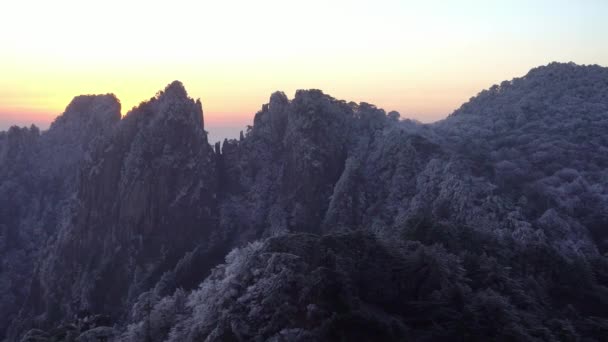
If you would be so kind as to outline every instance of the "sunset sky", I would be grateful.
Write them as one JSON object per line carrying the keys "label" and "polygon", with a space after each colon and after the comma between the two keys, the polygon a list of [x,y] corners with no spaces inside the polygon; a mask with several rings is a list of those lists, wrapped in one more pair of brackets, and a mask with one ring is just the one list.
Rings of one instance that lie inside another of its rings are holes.
{"label": "sunset sky", "polygon": [[337,98],[372,103],[387,110],[397,110],[404,116],[427,122],[442,118],[483,89],[501,81],[525,74],[530,68],[554,61],[608,65],[608,0],[547,1],[409,1],[405,0],[343,1],[312,0],[304,1],[185,1],[67,0],[43,1],[0,1],[0,128],[34,123],[45,129],[74,96],[81,94],[114,93],[121,100],[123,114],[176,79],[183,82],[191,97],[202,99],[207,128],[215,138],[231,135],[251,122],[255,113],[274,91],[282,90],[291,98],[296,89],[318,88]]}

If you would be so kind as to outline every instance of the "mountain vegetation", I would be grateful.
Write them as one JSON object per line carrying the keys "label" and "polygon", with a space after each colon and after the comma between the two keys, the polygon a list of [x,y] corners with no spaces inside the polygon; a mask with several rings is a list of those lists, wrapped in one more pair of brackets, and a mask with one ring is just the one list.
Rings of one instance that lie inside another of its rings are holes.
{"label": "mountain vegetation", "polygon": [[340,101],[317,90],[299,90],[292,99],[277,91],[254,117],[254,124],[238,138],[209,145],[200,101],[190,98],[181,82],[176,81],[120,118],[120,102],[112,95],[77,96],[47,131],[15,127],[0,133],[0,338],[9,341],[403,341],[603,341],[608,335],[608,73],[606,67],[554,63],[531,70],[527,75],[484,90],[445,119],[425,125],[369,104]]}

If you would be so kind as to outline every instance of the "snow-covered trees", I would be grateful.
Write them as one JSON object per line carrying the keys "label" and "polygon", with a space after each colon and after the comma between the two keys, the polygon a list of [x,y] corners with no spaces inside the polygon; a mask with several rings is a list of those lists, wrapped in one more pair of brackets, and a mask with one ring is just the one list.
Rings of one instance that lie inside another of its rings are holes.
{"label": "snow-covered trees", "polygon": [[[453,340],[455,336],[468,340],[598,340],[607,334],[608,237],[608,97],[607,68],[554,64],[483,91],[445,120],[428,126],[366,104],[339,101],[317,90],[298,91],[292,100],[277,91],[256,115],[253,126],[237,140],[226,140],[212,149],[206,138],[200,101],[190,100],[182,84],[176,81],[118,121],[118,103],[113,96],[78,97],[49,132],[16,128],[0,133],[0,329],[11,324],[10,339],[112,339],[122,341],[265,340]],[[88,132],[60,139],[71,129],[83,129]]]}
{"label": "snow-covered trees", "polygon": [[[426,228],[424,242],[401,240],[381,241],[370,232],[356,232],[319,236],[303,234],[291,234],[273,238],[232,251],[226,259],[226,264],[218,266],[200,287],[190,293],[183,315],[157,321],[160,327],[170,321],[168,339],[165,331],[156,335],[167,341],[266,340],[354,340],[380,338],[384,340],[418,339],[449,340],[455,336],[462,336],[469,340],[482,341],[490,339],[547,340],[577,339],[583,336],[596,336],[605,329],[606,319],[587,320],[583,318],[604,305],[606,288],[591,277],[589,271],[604,274],[608,269],[604,266],[587,264],[584,258],[568,260],[544,244],[514,251],[490,234],[452,227],[454,236],[446,240],[440,232],[450,227],[433,227],[429,222]],[[142,331],[153,314],[129,326],[125,340],[139,340],[133,331]],[[592,295],[598,303],[589,307],[583,297]],[[171,296],[164,299],[169,303],[174,303]],[[567,306],[561,302],[568,295]],[[409,235],[409,239],[419,239],[414,235]],[[545,265],[550,260],[555,264]]]}

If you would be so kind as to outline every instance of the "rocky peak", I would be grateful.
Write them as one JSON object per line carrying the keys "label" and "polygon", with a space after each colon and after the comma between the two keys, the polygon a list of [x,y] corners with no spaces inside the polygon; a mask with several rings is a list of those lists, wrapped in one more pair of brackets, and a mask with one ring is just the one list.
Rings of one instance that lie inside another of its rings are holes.
{"label": "rocky peak", "polygon": [[93,138],[99,135],[107,133],[116,123],[120,121],[121,116],[120,112],[121,106],[117,98],[112,94],[104,95],[85,95],[75,97],[66,108],[65,112],[56,119],[52,124],[50,128],[45,134],[45,138],[50,142],[59,145],[71,144],[86,149]]}
{"label": "rocky peak", "polygon": [[[217,193],[215,157],[204,132],[201,103],[188,97],[183,85],[177,81],[172,83],[154,97],[131,110],[115,127],[110,138],[99,143],[84,164],[76,184],[75,199],[80,204],[71,215],[69,223],[61,227],[60,237],[50,248],[57,251],[51,259],[45,260],[37,277],[48,286],[40,290],[49,295],[45,305],[68,316],[84,309],[116,316],[121,314],[121,306],[155,283],[165,271],[171,270],[185,253],[207,242],[216,225]],[[60,271],[70,275],[64,279],[54,279]],[[61,304],[66,298],[74,298],[69,307]],[[96,279],[94,286],[90,286],[92,279]],[[49,320],[55,319],[47,312]]]}
{"label": "rocky peak", "polygon": [[[253,130],[240,139],[217,142],[214,154],[203,130],[201,102],[190,99],[181,83],[175,82],[129,113],[90,154],[63,144],[49,149],[39,163],[15,168],[11,178],[0,174],[0,210],[0,254],[0,274],[0,340],[7,324],[14,325],[7,340],[14,341],[31,326],[49,331],[31,330],[23,340],[72,340],[115,339],[122,340],[294,340],[375,339],[392,340],[441,340],[465,334],[473,340],[504,339],[533,340],[600,340],[606,335],[607,267],[608,149],[608,96],[605,70],[556,64],[488,90],[460,111],[464,113],[432,126],[400,121],[396,112],[387,113],[371,104],[339,101],[317,90],[300,90],[291,102],[282,92],[274,93],[256,116]],[[87,156],[53,173],[66,184],[77,184],[77,191],[26,174],[69,156]],[[19,164],[2,160],[2,149],[10,138],[16,144],[38,136],[37,129],[16,129],[0,134],[0,170]],[[88,115],[99,115],[83,97],[70,106],[61,120],[77,122]],[[58,121],[53,130],[69,138],[71,126]],[[551,74],[552,67],[569,70]]]}
{"label": "rocky peak", "polygon": [[322,90],[316,89],[300,89],[296,91],[296,92],[294,100],[304,101],[308,100],[309,101],[314,101],[318,100],[322,98],[332,98],[328,95],[324,94]]}
{"label": "rocky peak", "polygon": [[164,91],[161,93],[165,96],[186,99],[188,98],[188,94],[182,82],[175,80],[165,87]]}
{"label": "rocky peak", "polygon": [[127,117],[135,117],[137,122],[145,117],[146,125],[155,125],[166,126],[181,129],[188,127],[197,131],[197,134],[203,135],[206,140],[206,134],[204,131],[204,123],[202,105],[200,100],[194,100],[189,97],[182,83],[178,81],[173,81],[163,90],[158,92],[150,101],[142,103],[127,114]]}
{"label": "rocky peak", "polygon": [[158,91],[156,95],[151,102],[170,103],[181,103],[194,102],[189,96],[183,84],[179,81],[174,81],[169,84],[162,90]]}
{"label": "rocky peak", "polygon": [[88,95],[75,97],[66,108],[65,112],[54,121],[49,130],[43,133],[41,137],[40,154],[37,159],[40,165],[38,169],[46,177],[61,179],[64,184],[71,188],[74,183],[70,177],[75,176],[81,161],[99,144],[110,136],[121,119],[120,109],[121,105],[117,98],[111,94],[104,95]]}
{"label": "rocky peak", "polygon": [[112,94],[107,94],[103,95],[83,95],[75,97],[66,108],[64,113],[57,118],[51,125],[50,130],[62,129],[62,127],[78,128],[84,126],[91,126],[104,127],[115,123],[120,120],[120,114],[121,106],[119,100]]}
{"label": "rocky peak", "polygon": [[277,91],[271,95],[270,99],[268,104],[263,105],[262,110],[255,115],[254,122],[254,135],[265,137],[274,142],[279,142],[282,140],[287,122],[287,115],[290,103],[286,95],[282,92]]}
{"label": "rocky peak", "polygon": [[291,104],[288,121],[287,130],[287,135],[292,139],[309,139],[318,143],[323,141],[335,146],[336,139],[341,140],[338,136],[342,136],[344,139],[348,135],[354,114],[353,108],[344,101],[339,101],[319,90],[314,89],[310,90],[298,90]]}
{"label": "rocky peak", "polygon": [[269,103],[269,109],[275,111],[284,109],[284,107],[288,105],[289,101],[287,97],[284,93],[280,91],[277,91],[272,94],[271,95]]}

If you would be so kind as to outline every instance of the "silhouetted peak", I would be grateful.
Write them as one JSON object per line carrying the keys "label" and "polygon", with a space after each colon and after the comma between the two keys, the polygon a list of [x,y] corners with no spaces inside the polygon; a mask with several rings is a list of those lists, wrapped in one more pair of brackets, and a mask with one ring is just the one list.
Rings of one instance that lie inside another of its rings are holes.
{"label": "silhouetted peak", "polygon": [[188,95],[186,90],[184,86],[180,81],[176,80],[171,83],[165,87],[164,91],[161,92],[159,97],[165,96],[170,97],[185,99],[187,99]]}
{"label": "silhouetted peak", "polygon": [[254,122],[254,131],[256,135],[261,135],[270,138],[270,140],[277,141],[282,139],[287,121],[287,114],[290,102],[287,97],[283,92],[277,91],[272,94],[269,100],[269,103],[262,106],[262,110],[255,115]]}
{"label": "silhouetted peak", "polygon": [[157,92],[156,96],[146,102],[142,102],[139,106],[133,109],[127,116],[129,120],[134,117],[145,120],[154,125],[159,124],[166,129],[167,125],[163,122],[167,121],[183,123],[187,126],[198,130],[200,128],[204,132],[204,123],[202,105],[200,100],[195,100],[189,97],[183,84],[179,81],[173,81],[162,90]]}
{"label": "silhouetted peak", "polygon": [[108,129],[115,124],[120,121],[121,115],[120,113],[121,105],[118,99],[112,94],[106,94],[104,95],[83,95],[75,97],[66,108],[64,113],[55,119],[50,128],[48,133],[55,138],[63,140],[71,140],[75,139],[82,142],[91,138],[91,136]]}
{"label": "silhouetted peak", "polygon": [[316,89],[299,89],[301,90],[297,90],[294,99],[294,101],[310,100],[314,101],[315,100],[319,100],[325,98],[333,99],[328,95],[324,94],[322,90]]}
{"label": "silhouetted peak", "polygon": [[287,97],[284,93],[280,91],[276,91],[271,95],[269,103],[270,109],[274,109],[277,107],[282,108],[290,103]]}
{"label": "silhouetted peak", "polygon": [[83,95],[75,96],[66,108],[65,112],[71,112],[90,109],[93,106],[107,106],[105,107],[115,106],[120,107],[120,102],[114,94],[101,94],[97,95]]}
{"label": "silhouetted peak", "polygon": [[343,101],[339,101],[317,89],[311,89],[307,90],[297,90],[294,99],[292,100],[292,104],[295,108],[295,112],[302,113],[308,113],[306,114],[315,116],[322,115],[328,111],[332,111],[336,110],[341,111],[340,107],[347,110],[348,105]]}
{"label": "silhouetted peak", "polygon": [[397,111],[391,111],[387,113],[387,117],[392,120],[395,121],[399,121],[399,120],[401,116],[399,112]]}
{"label": "silhouetted peak", "polygon": [[64,113],[55,120],[51,126],[51,130],[54,126],[63,124],[69,121],[77,120],[81,121],[96,120],[111,121],[115,122],[120,120],[120,114],[121,104],[114,94],[106,94],[104,95],[81,95],[74,98],[66,108]]}
{"label": "silhouetted peak", "polygon": [[148,101],[141,103],[127,114],[121,124],[121,128],[127,136],[135,136],[135,144],[143,149],[148,149],[161,151],[175,155],[187,153],[194,146],[207,146],[207,134],[204,129],[204,123],[202,105],[200,100],[195,100],[189,97],[182,83],[175,80]]}
{"label": "silhouetted peak", "polygon": [[[454,339],[466,332],[470,340],[603,340],[606,334],[608,266],[608,139],[608,69],[554,63],[488,89],[458,110],[463,113],[436,124],[419,124],[370,104],[341,101],[316,90],[299,90],[292,99],[276,91],[256,115],[253,128],[239,138],[215,143],[215,155],[202,127],[202,104],[188,96],[182,84],[174,81],[104,132],[92,118],[113,116],[93,97],[77,97],[49,132],[40,134],[36,128],[12,128],[0,136],[0,340],[90,340],[94,339],[176,341],[222,340],[231,338],[277,340],[427,340]],[[335,298],[342,288],[348,295]]]}
{"label": "silhouetted peak", "polygon": [[[591,104],[602,104],[605,98],[605,92],[608,87],[608,69],[597,65],[578,65],[574,63],[560,63],[554,62],[544,66],[540,66],[529,71],[525,76],[502,82],[482,91],[449,116],[448,120],[454,117],[480,117],[487,118],[489,126],[498,126],[491,121],[497,119],[506,120],[510,128],[517,127],[534,120],[557,120],[558,114],[564,112],[564,108],[570,108],[569,115],[585,116],[590,112],[585,108]],[[585,106],[577,105],[581,101],[587,102]]]}
{"label": "silhouetted peak", "polygon": [[551,62],[551,63],[531,69],[525,77],[525,78],[529,77],[542,76],[556,75],[558,74],[563,77],[565,73],[566,74],[572,73],[578,71],[583,71],[590,68],[595,67],[592,65],[579,65],[575,63],[571,62],[566,63],[556,62]]}

